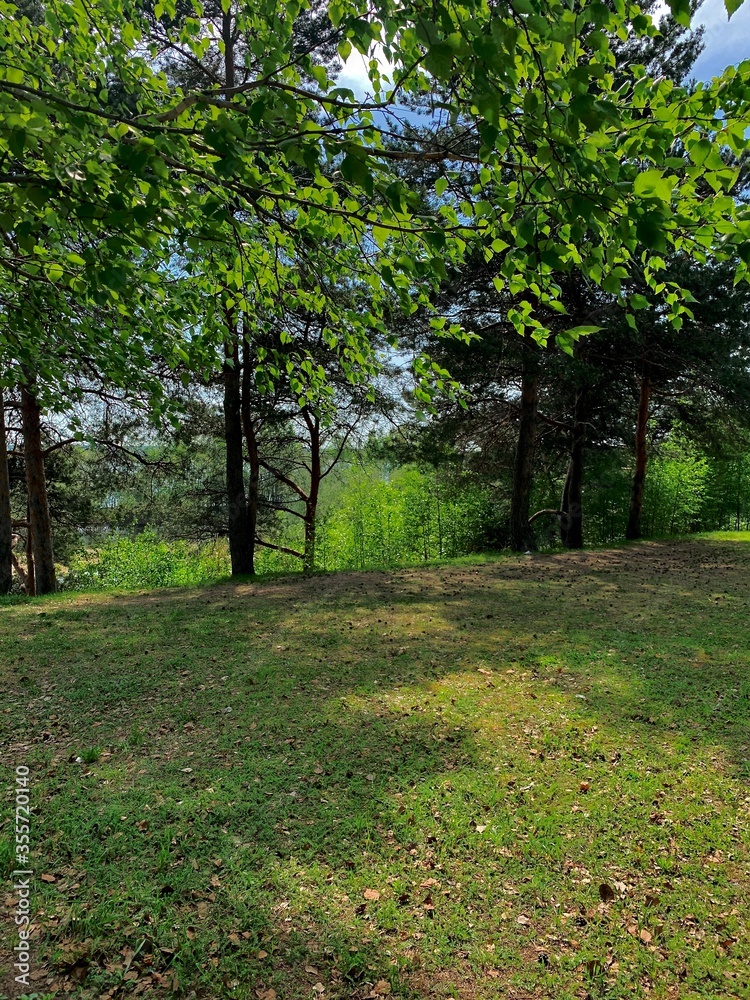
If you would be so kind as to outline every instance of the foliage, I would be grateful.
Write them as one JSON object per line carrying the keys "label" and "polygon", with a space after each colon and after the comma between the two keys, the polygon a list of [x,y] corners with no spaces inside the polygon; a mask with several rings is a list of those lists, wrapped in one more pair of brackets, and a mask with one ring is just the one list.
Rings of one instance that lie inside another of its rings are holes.
{"label": "foliage", "polygon": [[116,589],[121,590],[200,585],[229,575],[230,570],[226,546],[216,541],[197,544],[175,540],[160,540],[153,530],[147,529],[134,537],[112,539],[96,551],[74,556],[71,561],[69,574],[66,580],[66,588],[89,589]]}
{"label": "foliage", "polygon": [[[204,10],[197,3],[158,2],[152,12],[121,0],[49,0],[42,20],[18,17],[15,5],[3,2],[0,153],[9,166],[0,177],[4,311],[0,342],[13,364],[12,379],[64,380],[60,359],[89,352],[122,384],[149,352],[204,372],[216,364],[216,347],[232,331],[238,314],[252,318],[276,314],[285,298],[326,319],[325,337],[351,372],[376,369],[370,331],[390,335],[383,320],[395,297],[412,313],[472,239],[501,262],[497,286],[525,295],[507,315],[512,327],[544,339],[547,329],[534,303],[563,312],[558,276],[574,267],[629,305],[622,279],[641,272],[676,324],[689,310],[676,283],[662,281],[663,254],[672,250],[698,258],[739,250],[738,275],[745,274],[750,220],[731,196],[737,172],[725,159],[746,150],[748,63],[691,92],[633,69],[617,89],[609,36],[654,35],[653,21],[625,0],[495,6],[479,0],[437,5],[427,18],[419,6],[339,0],[329,5],[330,33],[317,42],[329,55],[332,39],[343,59],[354,49],[368,60],[373,98],[362,101],[338,84],[322,60],[298,48],[295,24],[308,5],[270,1]],[[210,49],[223,56],[223,76],[202,89],[182,88],[159,65],[164,46],[199,65]],[[424,132],[400,127],[407,101],[439,89],[447,117]],[[409,160],[434,162],[439,169],[428,201],[401,180],[393,165]],[[370,291],[369,309],[352,308],[328,294],[343,274],[358,274]],[[321,374],[302,353],[297,361],[299,397],[312,403]],[[114,328],[96,340],[96,310],[134,324],[128,336]],[[58,298],[41,342],[36,332],[47,290]],[[591,327],[579,325],[556,335],[566,349]],[[200,315],[200,337],[190,319],[190,302],[214,305]],[[458,163],[472,170],[470,190],[454,185]],[[445,383],[447,373],[427,362],[417,367],[424,376]],[[230,40],[242,39],[241,63],[230,66]],[[689,3],[672,0],[677,21],[689,21]],[[378,45],[390,64],[388,80],[373,57]],[[203,252],[194,266],[184,256],[193,248]],[[274,358],[260,365],[272,377]]]}
{"label": "foliage", "polygon": [[379,469],[358,470],[347,477],[336,506],[327,510],[321,525],[319,544],[319,564],[322,569],[362,569],[403,564],[464,555],[486,548],[492,503],[490,490],[466,480],[460,483],[445,482],[437,475],[406,467],[396,470],[385,478]]}
{"label": "foliage", "polygon": [[649,475],[644,512],[649,535],[661,536],[690,533],[701,527],[701,517],[705,509],[710,472],[709,461],[687,443],[678,439],[668,442],[662,449],[658,459],[652,463]]}

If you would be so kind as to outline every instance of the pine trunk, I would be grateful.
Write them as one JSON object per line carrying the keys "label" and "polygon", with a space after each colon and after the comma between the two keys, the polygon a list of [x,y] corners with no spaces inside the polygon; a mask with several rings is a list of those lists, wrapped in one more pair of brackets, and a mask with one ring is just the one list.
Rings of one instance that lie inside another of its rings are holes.
{"label": "pine trunk", "polygon": [[55,592],[56,580],[53,552],[51,523],[45,475],[45,467],[41,433],[41,411],[38,401],[32,392],[22,385],[21,390],[21,408],[24,445],[24,459],[29,509],[29,528],[34,569],[28,576],[34,581],[34,592],[39,595]]}
{"label": "pine trunk", "polygon": [[313,572],[315,568],[317,523],[317,507],[322,476],[320,445],[320,423],[317,417],[304,410],[303,415],[308,426],[310,437],[310,487],[305,504],[305,540],[303,562],[304,572]]}
{"label": "pine trunk", "polygon": [[538,366],[533,347],[529,346],[525,354],[522,376],[522,385],[518,436],[514,462],[510,525],[510,546],[515,551],[526,551],[536,547],[532,528],[529,523],[530,509],[530,499],[533,477],[533,463],[537,434],[538,378]]}
{"label": "pine trunk", "polygon": [[236,342],[225,347],[225,362],[223,368],[224,396],[224,431],[226,450],[226,484],[228,511],[228,532],[232,575],[245,575],[254,573],[253,546],[249,532],[248,515],[244,483],[243,434],[241,414],[241,401],[239,352]]}
{"label": "pine trunk", "polygon": [[644,373],[642,377],[636,427],[635,470],[632,487],[629,515],[626,531],[626,539],[635,540],[640,538],[642,533],[642,523],[643,501],[648,459],[647,444],[647,438],[651,389],[651,383],[648,374]]}
{"label": "pine trunk", "polygon": [[7,594],[12,586],[13,564],[12,560],[13,534],[9,473],[3,395],[0,389],[0,594]]}
{"label": "pine trunk", "polygon": [[582,491],[584,464],[585,427],[583,394],[576,399],[571,440],[570,456],[561,504],[560,530],[562,543],[566,548],[579,549],[583,547],[583,528]]}
{"label": "pine trunk", "polygon": [[241,414],[249,467],[249,477],[246,502],[248,543],[251,569],[250,573],[255,573],[254,560],[259,502],[260,460],[256,430],[252,419],[251,404],[252,362],[250,347],[247,337],[243,335],[243,356]]}

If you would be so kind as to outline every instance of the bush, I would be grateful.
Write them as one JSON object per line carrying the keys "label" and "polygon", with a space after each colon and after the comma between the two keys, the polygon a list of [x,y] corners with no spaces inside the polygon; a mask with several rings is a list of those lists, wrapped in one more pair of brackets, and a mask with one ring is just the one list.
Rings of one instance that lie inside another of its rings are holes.
{"label": "bush", "polygon": [[182,541],[161,541],[153,530],[147,529],[133,538],[124,537],[111,540],[96,552],[73,557],[65,586],[70,588],[103,589],[107,588],[130,589],[198,585],[226,576],[231,572],[227,544],[220,540],[199,544]]}

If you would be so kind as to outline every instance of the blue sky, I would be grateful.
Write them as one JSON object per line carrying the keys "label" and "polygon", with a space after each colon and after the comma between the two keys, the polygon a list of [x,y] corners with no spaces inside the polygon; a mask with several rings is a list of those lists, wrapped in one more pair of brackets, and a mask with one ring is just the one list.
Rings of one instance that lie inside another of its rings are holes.
{"label": "blue sky", "polygon": [[727,66],[750,58],[750,0],[746,0],[742,7],[728,20],[723,0],[706,0],[695,17],[696,23],[702,23],[706,26],[705,37],[705,49],[693,68],[693,74],[697,79],[707,80],[718,74]]}
{"label": "blue sky", "polygon": [[[723,0],[706,0],[695,17],[695,24],[705,24],[705,49],[693,68],[693,74],[697,79],[708,80],[719,73],[727,66],[750,58],[750,0],[745,0],[743,6],[728,20]],[[350,87],[360,95],[369,88],[365,61],[358,53],[353,52],[347,61],[339,78],[339,85]]]}

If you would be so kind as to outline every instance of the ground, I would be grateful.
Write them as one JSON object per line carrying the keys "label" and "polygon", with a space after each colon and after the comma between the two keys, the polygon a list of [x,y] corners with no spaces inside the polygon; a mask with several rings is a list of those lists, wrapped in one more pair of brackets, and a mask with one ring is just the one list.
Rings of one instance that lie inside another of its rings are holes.
{"label": "ground", "polygon": [[5,915],[0,994],[17,995],[10,970],[14,933],[12,786],[17,765],[30,769],[34,927],[31,991],[41,996],[243,998],[509,998],[750,998],[750,959],[746,948],[750,881],[750,627],[748,618],[750,543],[740,536],[367,573],[123,595],[67,595],[0,608],[1,763],[0,857]]}

